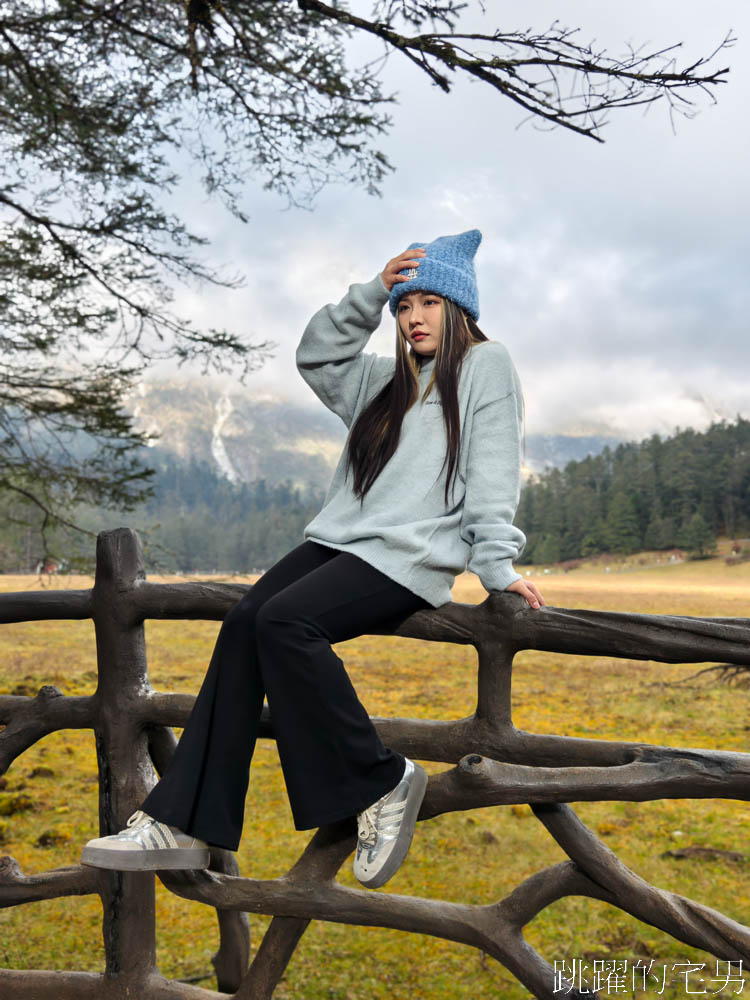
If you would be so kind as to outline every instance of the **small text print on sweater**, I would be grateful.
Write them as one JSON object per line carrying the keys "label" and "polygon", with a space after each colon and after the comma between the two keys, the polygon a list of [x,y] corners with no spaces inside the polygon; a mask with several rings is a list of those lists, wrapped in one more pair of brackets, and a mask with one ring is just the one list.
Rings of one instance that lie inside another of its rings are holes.
{"label": "small text print on sweater", "polygon": [[[462,449],[450,508],[444,504],[446,439],[441,405],[431,395],[423,404],[419,399],[404,416],[398,448],[368,492],[361,507],[352,490],[352,471],[345,481],[346,447],[339,461],[320,513],[305,527],[304,538],[354,554],[437,607],[450,601],[455,576],[467,568],[478,575],[487,591],[502,591],[520,577],[511,564],[524,548],[525,535],[512,523],[520,493],[520,449],[522,418],[522,398],[517,374],[505,346],[492,340],[474,345],[463,360],[458,389]],[[353,284],[340,303],[323,307],[309,322],[296,352],[297,368],[318,397],[351,428],[364,407],[394,374],[395,359],[362,352],[390,296],[379,275],[367,284]],[[425,390],[435,359],[426,358],[419,375],[420,393]]]}

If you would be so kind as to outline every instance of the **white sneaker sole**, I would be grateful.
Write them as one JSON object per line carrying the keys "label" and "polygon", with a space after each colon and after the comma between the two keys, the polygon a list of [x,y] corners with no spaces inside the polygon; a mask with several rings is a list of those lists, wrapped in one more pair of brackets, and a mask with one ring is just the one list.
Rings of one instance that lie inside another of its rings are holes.
{"label": "white sneaker sole", "polygon": [[391,852],[381,868],[368,878],[358,878],[361,884],[368,888],[379,888],[386,884],[400,868],[407,855],[411,845],[415,830],[417,819],[426,790],[428,779],[427,773],[420,765],[414,762],[415,772],[405,806],[404,814],[399,832]]}
{"label": "white sneaker sole", "polygon": [[208,848],[175,848],[134,850],[120,850],[85,846],[82,851],[81,863],[93,867],[115,870],[132,871],[204,869],[209,868],[210,854]]}

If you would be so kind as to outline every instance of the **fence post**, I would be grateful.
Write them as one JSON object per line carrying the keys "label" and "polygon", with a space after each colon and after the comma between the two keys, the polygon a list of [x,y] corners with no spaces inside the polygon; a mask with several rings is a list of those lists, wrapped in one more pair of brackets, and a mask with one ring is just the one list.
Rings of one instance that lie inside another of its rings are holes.
{"label": "fence post", "polygon": [[[148,685],[148,678],[143,620],[134,612],[133,588],[145,577],[142,548],[137,534],[129,529],[119,529],[98,535],[96,575],[93,593],[93,618],[95,627],[98,668],[96,746],[99,771],[99,814],[101,836],[117,832],[148,792],[148,776],[151,772],[146,733],[138,723],[138,702]],[[155,969],[155,883],[153,873],[102,872],[103,935],[106,957],[106,977],[117,977],[123,985],[131,988],[143,985]]]}

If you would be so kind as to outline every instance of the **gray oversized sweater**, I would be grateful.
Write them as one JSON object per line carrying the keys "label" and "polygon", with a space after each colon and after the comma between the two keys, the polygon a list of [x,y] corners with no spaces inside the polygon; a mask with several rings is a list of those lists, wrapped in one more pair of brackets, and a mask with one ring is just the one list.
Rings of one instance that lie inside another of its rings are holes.
{"label": "gray oversized sweater", "polygon": [[[444,502],[446,437],[441,407],[435,385],[426,401],[420,401],[434,366],[434,358],[424,358],[419,376],[420,398],[404,416],[398,447],[360,504],[352,489],[352,470],[345,480],[346,446],[340,459],[320,513],[306,526],[303,538],[352,553],[437,607],[450,601],[454,577],[467,568],[477,574],[487,591],[502,591],[520,576],[511,565],[526,544],[524,534],[512,523],[519,497],[522,400],[518,377],[506,348],[497,341],[474,344],[463,361],[457,394],[461,421],[461,445],[455,489],[447,509]],[[362,352],[372,332],[377,328],[389,295],[379,275],[367,284],[353,284],[340,303],[323,307],[308,323],[296,352],[297,369],[318,397],[351,428],[364,407],[394,374],[395,358]]]}

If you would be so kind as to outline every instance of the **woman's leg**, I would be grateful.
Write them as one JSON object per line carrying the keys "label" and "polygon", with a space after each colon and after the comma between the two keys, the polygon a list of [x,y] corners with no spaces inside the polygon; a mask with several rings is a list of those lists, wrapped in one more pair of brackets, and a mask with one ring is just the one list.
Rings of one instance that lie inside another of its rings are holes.
{"label": "woman's leg", "polygon": [[429,608],[430,604],[351,553],[341,552],[264,602],[255,619],[258,659],[296,828],[308,829],[359,813],[391,790],[400,782],[405,767],[404,756],[384,748],[366,711],[359,700],[340,658],[333,652],[331,645],[371,631],[393,628],[419,609]]}
{"label": "woman's leg", "polygon": [[250,765],[264,693],[268,695],[273,726],[297,829],[307,829],[358,813],[393,788],[402,776],[405,758],[383,747],[368,715],[358,699],[341,660],[333,652],[330,645],[384,626],[392,627],[429,603],[355,556],[307,542],[273,567],[229,613],[220,633],[208,673],[169,769],[141,806],[143,812],[211,844],[235,850],[239,844]]}
{"label": "woman's leg", "polygon": [[255,744],[264,696],[264,686],[257,664],[255,641],[255,620],[259,608],[272,596],[339,555],[338,551],[307,541],[293,550],[267,571],[252,588],[228,613],[219,633],[208,671],[172,760],[164,775],[142,804],[141,809],[154,818],[217,846],[236,850],[240,839],[250,763]]}

